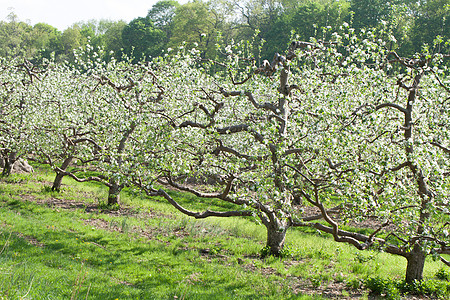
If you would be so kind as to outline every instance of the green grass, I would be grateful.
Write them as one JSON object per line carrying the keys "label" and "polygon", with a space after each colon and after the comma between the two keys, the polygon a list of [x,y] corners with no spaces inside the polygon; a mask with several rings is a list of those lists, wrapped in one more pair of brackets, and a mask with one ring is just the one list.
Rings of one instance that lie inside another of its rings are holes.
{"label": "green grass", "polygon": [[[161,236],[151,240],[143,238],[138,235],[106,230],[100,230],[83,222],[86,217],[85,213],[78,211],[63,211],[57,212],[30,202],[26,203],[15,200],[8,200],[3,195],[1,199],[1,244],[5,246],[2,255],[1,296],[13,299],[26,295],[32,298],[45,298],[68,299],[75,291],[83,296],[89,292],[90,299],[140,298],[145,299],[166,299],[181,296],[198,299],[230,298],[275,297],[279,294],[287,296],[289,292],[286,286],[280,285],[266,286],[264,277],[236,267],[236,262],[233,256],[224,260],[219,257],[204,257],[198,254],[200,248],[212,247],[210,238],[200,235],[192,235],[183,239]],[[230,246],[223,237],[213,241],[217,253]],[[101,216],[93,216],[90,218],[99,220]],[[108,221],[111,217],[104,216],[104,220]],[[259,289],[254,290],[255,284]]]}
{"label": "green grass", "polygon": [[[402,258],[378,252],[358,252],[355,248],[333,242],[329,236],[306,233],[299,229],[290,230],[287,237],[288,257],[283,260],[271,257],[261,260],[258,255],[265,242],[265,228],[249,218],[238,218],[195,220],[181,215],[169,204],[161,199],[151,199],[132,191],[124,191],[121,196],[122,208],[116,212],[95,208],[107,195],[106,189],[98,184],[79,184],[68,178],[64,179],[61,193],[51,192],[48,188],[54,176],[49,170],[40,169],[33,175],[14,174],[0,180],[0,299],[230,299],[319,299],[322,291],[338,286],[340,298],[355,292],[368,277],[402,280],[407,262]],[[172,193],[177,200],[193,209],[211,208],[210,203],[178,193]],[[428,260],[425,269],[425,277],[432,278],[442,267],[441,263]],[[368,291],[359,290],[360,297],[367,298]],[[214,208],[228,209],[216,202]],[[306,290],[315,296],[301,295]]]}

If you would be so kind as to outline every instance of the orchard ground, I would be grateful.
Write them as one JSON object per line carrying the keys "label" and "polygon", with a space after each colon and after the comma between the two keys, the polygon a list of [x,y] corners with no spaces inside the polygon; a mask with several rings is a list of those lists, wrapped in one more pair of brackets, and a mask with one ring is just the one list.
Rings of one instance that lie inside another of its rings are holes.
{"label": "orchard ground", "polygon": [[[200,221],[183,216],[161,198],[150,199],[128,189],[123,194],[121,207],[114,210],[107,209],[102,202],[108,192],[103,186],[93,183],[80,184],[65,177],[61,193],[51,192],[50,187],[54,174],[51,170],[35,166],[35,174],[14,174],[0,180],[0,296],[5,299],[248,299],[374,299],[366,285],[369,280],[399,281],[404,277],[406,259],[374,251],[358,252],[352,247],[336,243],[328,236],[312,235],[305,230],[295,229],[288,232],[286,254],[284,258],[259,258],[265,242],[265,228],[250,218],[211,219]],[[424,274],[426,279],[436,281],[436,274],[447,274],[441,262],[432,261],[430,257],[427,261]],[[173,193],[179,202],[188,205],[194,202],[196,208],[212,208],[199,199]],[[409,295],[404,298],[418,299],[422,297]]]}

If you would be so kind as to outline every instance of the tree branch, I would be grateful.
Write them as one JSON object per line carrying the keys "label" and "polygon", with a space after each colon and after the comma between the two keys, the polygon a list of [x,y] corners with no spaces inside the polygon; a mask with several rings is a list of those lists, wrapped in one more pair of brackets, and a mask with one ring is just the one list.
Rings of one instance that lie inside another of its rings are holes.
{"label": "tree branch", "polygon": [[450,154],[450,149],[443,146],[440,143],[436,142],[431,142],[430,144],[439,148],[445,152],[446,154]]}
{"label": "tree branch", "polygon": [[210,217],[221,217],[244,216],[251,216],[253,212],[249,211],[229,211],[223,212],[213,211],[207,210],[203,212],[195,212],[188,210],[183,207],[178,203],[169,195],[164,190],[160,189],[159,189],[157,193],[157,195],[164,197],[169,203],[182,213],[189,216],[199,219]]}
{"label": "tree branch", "polygon": [[78,138],[78,139],[71,141],[73,140],[69,140],[71,144],[75,145],[76,144],[84,142],[88,142],[92,144],[95,148],[97,150],[101,150],[102,148],[102,147],[98,145],[95,141],[89,138]]}
{"label": "tree branch", "polygon": [[82,182],[95,181],[103,183],[105,186],[110,187],[112,186],[109,182],[105,181],[107,178],[103,176],[91,176],[84,178],[80,178],[70,172],[68,172],[56,166],[54,168],[56,172],[60,173],[58,174],[63,174],[64,176],[68,176],[72,178],[76,181],[78,182]]}
{"label": "tree branch", "polygon": [[264,141],[264,137],[263,136],[248,125],[246,124],[238,124],[240,125],[235,125],[229,126],[222,128],[217,128],[216,131],[220,134],[230,134],[234,133],[243,132],[245,131],[252,134],[254,136],[257,141],[262,143]]}
{"label": "tree branch", "polygon": [[252,156],[244,154],[241,153],[234,149],[229,147],[223,146],[221,142],[220,141],[220,145],[213,151],[213,154],[218,155],[219,155],[220,152],[225,152],[233,155],[237,157],[252,161],[262,161],[264,158],[261,156]]}
{"label": "tree branch", "polygon": [[441,262],[442,262],[449,267],[450,267],[450,261],[447,260],[442,257],[440,257]]}
{"label": "tree branch", "polygon": [[215,198],[223,200],[230,203],[238,205],[249,204],[247,201],[243,200],[233,200],[229,198],[228,197],[229,191],[231,190],[232,184],[235,178],[231,175],[227,183],[226,187],[223,192],[219,193],[207,193],[201,192],[186,186],[180,185],[174,181],[172,177],[166,173],[165,178],[167,179],[167,183],[173,187],[181,191],[185,191],[190,193],[198,197],[205,198]]}
{"label": "tree branch", "polygon": [[407,110],[399,105],[392,103],[382,103],[384,104],[377,105],[375,108],[375,110],[378,110],[386,107],[390,107],[396,109],[405,114],[407,113]]}
{"label": "tree branch", "polygon": [[220,93],[225,97],[233,97],[245,95],[255,108],[259,109],[263,109],[271,111],[274,113],[277,113],[277,106],[271,103],[267,102],[266,102],[262,104],[258,103],[254,98],[252,93],[248,91],[227,91],[220,87]]}

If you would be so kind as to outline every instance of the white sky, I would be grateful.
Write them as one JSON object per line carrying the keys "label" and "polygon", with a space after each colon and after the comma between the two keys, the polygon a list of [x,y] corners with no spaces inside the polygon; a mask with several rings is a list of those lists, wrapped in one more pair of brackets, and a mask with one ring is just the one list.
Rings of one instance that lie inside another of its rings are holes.
{"label": "white sky", "polygon": [[[76,22],[94,19],[98,20],[102,19],[121,20],[128,22],[135,18],[146,16],[148,10],[159,0],[0,0],[0,20],[6,21],[6,17],[13,11],[18,17],[19,21],[24,21],[32,25],[41,22],[46,23],[55,27],[62,31]],[[181,4],[188,2],[188,0],[177,0]]]}

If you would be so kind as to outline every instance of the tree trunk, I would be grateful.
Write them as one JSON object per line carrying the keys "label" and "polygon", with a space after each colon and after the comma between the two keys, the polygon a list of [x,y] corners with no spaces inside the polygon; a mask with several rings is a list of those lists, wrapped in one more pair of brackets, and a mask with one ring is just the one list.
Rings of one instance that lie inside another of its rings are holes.
{"label": "tree trunk", "polygon": [[1,175],[2,177],[6,177],[10,175],[14,164],[16,162],[17,158],[16,152],[9,152],[9,154],[4,156],[4,167]]}
{"label": "tree trunk", "polygon": [[423,271],[426,257],[426,253],[422,250],[419,244],[415,244],[413,250],[409,253],[407,257],[406,279],[405,279],[407,283],[412,283],[416,280],[421,281],[423,278]]}
{"label": "tree trunk", "polygon": [[[60,191],[61,186],[63,177],[65,176],[65,174],[60,172],[57,172],[57,174],[54,180],[52,187],[52,191]],[[62,164],[60,168],[61,170],[65,171],[74,158],[72,157],[67,157]]]}
{"label": "tree trunk", "polygon": [[286,233],[286,229],[281,229],[270,226],[271,227],[267,227],[267,242],[266,246],[268,247],[270,251],[269,255],[272,255],[277,257],[281,256],[281,252],[283,249]]}
{"label": "tree trunk", "polygon": [[[123,185],[119,185],[115,180],[111,178],[109,182],[110,183],[108,199],[108,206],[119,204],[120,193],[122,188],[125,186]],[[125,148],[127,140],[128,140],[130,136],[136,128],[137,124],[133,121],[130,125],[130,126],[125,132],[121,140],[117,149],[117,154],[122,154]],[[120,155],[119,156],[117,162],[119,166],[122,164],[122,159]]]}
{"label": "tree trunk", "polygon": [[6,177],[10,175],[11,173],[12,168],[12,164],[10,164],[8,160],[5,160],[5,164],[1,175],[2,177]]}
{"label": "tree trunk", "polygon": [[111,186],[109,187],[108,200],[108,206],[119,204],[120,194],[122,188],[120,185],[119,186],[115,180],[111,179],[110,182]]}

